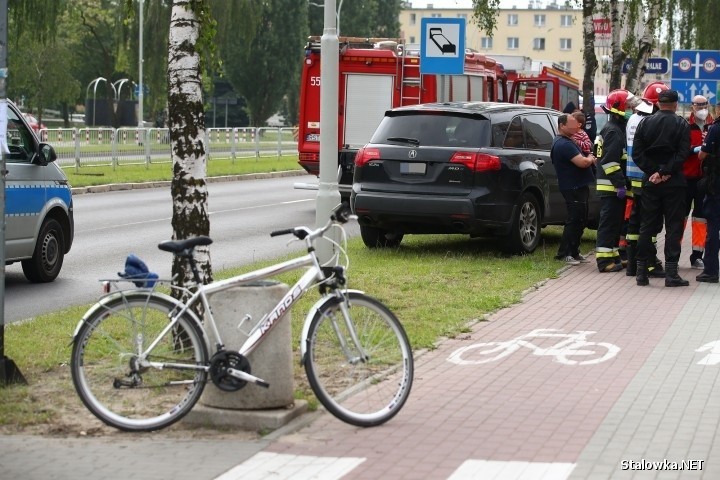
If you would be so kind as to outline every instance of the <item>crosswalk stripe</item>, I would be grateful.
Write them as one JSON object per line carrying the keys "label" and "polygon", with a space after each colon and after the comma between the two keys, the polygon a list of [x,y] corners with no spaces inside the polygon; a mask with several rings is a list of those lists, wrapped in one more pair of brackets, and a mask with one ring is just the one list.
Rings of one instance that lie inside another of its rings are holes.
{"label": "crosswalk stripe", "polygon": [[219,476],[215,480],[266,480],[270,478],[277,480],[289,479],[296,480],[335,480],[341,478],[366,460],[365,458],[347,457],[323,457],[272,453],[268,452],[260,452],[241,464],[236,466]]}

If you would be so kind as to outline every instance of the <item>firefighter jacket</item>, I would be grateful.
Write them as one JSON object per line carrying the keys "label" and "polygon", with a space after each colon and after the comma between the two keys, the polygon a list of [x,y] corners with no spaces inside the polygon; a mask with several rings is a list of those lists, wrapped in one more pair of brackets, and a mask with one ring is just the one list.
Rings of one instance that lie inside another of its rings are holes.
{"label": "firefighter jacket", "polygon": [[626,135],[627,145],[626,149],[627,153],[626,176],[629,182],[633,192],[637,193],[642,187],[642,180],[644,173],[636,164],[632,157],[632,152],[634,136],[638,125],[640,122],[647,114],[635,112],[626,123]]}
{"label": "firefighter jacket", "polygon": [[687,121],[670,110],[661,110],[656,113],[643,119],[638,126],[633,141],[633,148],[632,152],[634,161],[644,171],[643,188],[651,184],[647,179],[653,174],[670,175],[669,179],[661,184],[665,186],[679,186],[683,187],[687,185],[682,169],[683,164],[690,152],[690,128]]}
{"label": "firefighter jacket", "polygon": [[598,161],[596,189],[599,196],[616,195],[618,188],[627,188],[625,175],[627,158],[625,122],[611,114],[608,121],[595,140],[595,155]]}
{"label": "firefighter jacket", "polygon": [[696,179],[702,177],[703,174],[701,164],[697,153],[692,152],[692,149],[703,144],[704,138],[712,125],[714,120],[709,113],[702,128],[695,122],[694,112],[692,112],[688,120],[690,127],[690,154],[683,165],[683,173],[687,179]]}

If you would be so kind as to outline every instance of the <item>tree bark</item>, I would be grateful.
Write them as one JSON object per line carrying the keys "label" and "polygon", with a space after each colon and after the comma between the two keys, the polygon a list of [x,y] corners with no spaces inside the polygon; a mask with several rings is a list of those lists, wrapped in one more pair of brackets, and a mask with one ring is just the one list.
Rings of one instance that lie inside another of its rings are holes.
{"label": "tree bark", "polygon": [[[173,239],[185,239],[193,236],[208,235],[210,226],[207,205],[205,123],[202,94],[202,84],[199,54],[196,47],[200,31],[200,24],[193,10],[193,2],[189,0],[173,0],[169,33],[168,78],[168,106],[173,174],[171,188],[173,203],[172,221]],[[206,284],[212,281],[212,273],[209,248],[205,246],[195,248],[195,257],[202,283]],[[193,275],[186,260],[175,258],[172,268],[175,286],[185,287],[193,282]],[[172,295],[184,300],[182,293],[174,289]]]}
{"label": "tree bark", "polygon": [[583,101],[582,109],[584,112],[594,114],[594,79],[598,67],[598,63],[595,51],[595,32],[593,18],[593,13],[595,9],[595,0],[583,0],[583,40],[584,44],[583,57],[585,67],[582,85]]}
{"label": "tree bark", "polygon": [[611,37],[611,60],[612,58],[609,86],[610,91],[621,88],[621,83],[622,75],[621,71],[623,63],[627,55],[622,49],[622,42],[620,37],[622,25],[619,9],[618,0],[610,0]]}
{"label": "tree bark", "polygon": [[655,46],[655,36],[660,20],[660,13],[662,10],[663,0],[647,0],[648,4],[647,6],[648,10],[644,32],[639,41],[638,53],[631,66],[628,72],[626,82],[625,89],[631,92],[635,93],[639,86],[639,82],[644,76],[646,72],[646,64],[652,53]]}

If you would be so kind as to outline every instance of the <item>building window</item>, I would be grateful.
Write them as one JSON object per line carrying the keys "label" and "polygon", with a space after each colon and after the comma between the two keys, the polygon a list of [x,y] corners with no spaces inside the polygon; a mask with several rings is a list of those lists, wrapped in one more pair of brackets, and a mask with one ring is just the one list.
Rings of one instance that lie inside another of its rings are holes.
{"label": "building window", "polygon": [[566,61],[561,61],[563,62],[559,62],[559,64],[561,67],[563,69],[568,72],[571,72],[572,70],[572,62]]}
{"label": "building window", "polygon": [[508,37],[507,40],[507,49],[512,50],[514,50],[519,48],[519,38],[517,37]]}
{"label": "building window", "polygon": [[533,49],[536,50],[544,50],[545,48],[545,38],[534,38],[533,43]]}
{"label": "building window", "polygon": [[411,13],[410,16],[410,25],[415,25],[416,23],[416,15],[415,13]]}
{"label": "building window", "polygon": [[546,22],[545,23],[546,16],[543,14],[535,14],[534,17],[534,25],[537,27],[544,27]]}
{"label": "building window", "polygon": [[456,17],[460,18],[467,19],[467,14],[465,13],[461,13],[456,15],[458,16]]}
{"label": "building window", "polygon": [[568,38],[561,38],[560,41],[560,49],[563,50],[571,50],[572,46],[572,39]]}
{"label": "building window", "polygon": [[518,14],[508,14],[508,23],[506,23],[510,26],[517,26],[518,24]]}
{"label": "building window", "polygon": [[414,36],[410,36],[409,39],[409,43],[413,44],[417,42],[416,41]]}
{"label": "building window", "polygon": [[493,38],[491,37],[481,37],[481,49],[484,49],[489,50],[493,48]]}
{"label": "building window", "polygon": [[560,19],[561,21],[561,27],[571,27],[573,24],[573,16],[571,15],[561,15]]}
{"label": "building window", "polygon": [[442,17],[442,14],[440,13],[432,13],[431,16],[431,18],[438,18]]}

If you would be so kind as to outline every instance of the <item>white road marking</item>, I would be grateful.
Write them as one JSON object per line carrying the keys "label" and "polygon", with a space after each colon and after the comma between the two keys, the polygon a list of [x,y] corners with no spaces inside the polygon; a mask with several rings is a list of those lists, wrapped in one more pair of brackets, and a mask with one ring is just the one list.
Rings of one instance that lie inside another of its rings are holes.
{"label": "white road marking", "polygon": [[447,480],[475,480],[479,479],[488,480],[564,480],[569,477],[576,464],[568,463],[555,463],[508,461],[466,460]]}
{"label": "white road marking", "polygon": [[365,458],[345,457],[322,457],[260,452],[241,464],[234,467],[220,476],[215,480],[265,480],[269,479],[315,480],[338,480],[365,461]]}

